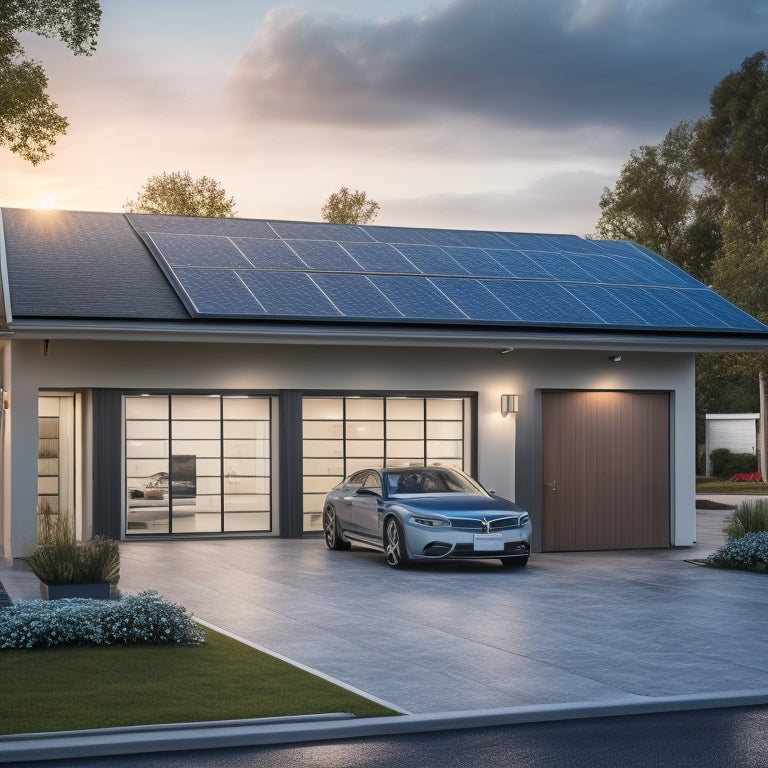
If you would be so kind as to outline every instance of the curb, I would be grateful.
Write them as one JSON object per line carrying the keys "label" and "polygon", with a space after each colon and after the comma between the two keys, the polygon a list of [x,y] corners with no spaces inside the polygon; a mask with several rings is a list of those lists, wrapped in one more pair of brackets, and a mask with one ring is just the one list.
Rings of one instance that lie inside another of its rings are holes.
{"label": "curb", "polygon": [[79,758],[238,747],[250,747],[371,737],[580,719],[707,709],[768,705],[768,690],[762,691],[735,691],[714,696],[694,695],[660,698],[631,697],[607,704],[584,702],[516,708],[358,719],[343,713],[283,718],[143,726],[36,734],[21,734],[3,738],[0,748],[0,763]]}

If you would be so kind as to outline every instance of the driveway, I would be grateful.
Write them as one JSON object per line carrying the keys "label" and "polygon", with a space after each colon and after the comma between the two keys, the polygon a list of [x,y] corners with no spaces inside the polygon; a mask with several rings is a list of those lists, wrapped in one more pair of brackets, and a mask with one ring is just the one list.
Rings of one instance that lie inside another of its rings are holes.
{"label": "driveway", "polygon": [[132,592],[150,588],[185,606],[203,620],[407,712],[417,714],[587,702],[602,704],[641,702],[660,697],[768,691],[768,637],[763,629],[768,603],[765,575],[708,569],[687,561],[712,552],[720,544],[723,512],[699,512],[699,545],[686,549],[533,555],[526,569],[503,569],[497,561],[429,565],[398,572],[385,566],[382,555],[361,549],[344,552],[328,552],[321,539],[130,542],[121,544],[121,589]]}

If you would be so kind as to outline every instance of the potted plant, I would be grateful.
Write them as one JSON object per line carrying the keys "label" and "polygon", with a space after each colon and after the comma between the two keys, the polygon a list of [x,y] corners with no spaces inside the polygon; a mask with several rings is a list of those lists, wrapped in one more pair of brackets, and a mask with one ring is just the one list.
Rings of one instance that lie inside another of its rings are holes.
{"label": "potted plant", "polygon": [[27,558],[27,563],[40,581],[41,596],[45,599],[76,597],[109,598],[119,579],[119,549],[116,541],[98,537],[79,542],[75,540],[67,515],[54,514],[47,505],[38,514],[37,547]]}

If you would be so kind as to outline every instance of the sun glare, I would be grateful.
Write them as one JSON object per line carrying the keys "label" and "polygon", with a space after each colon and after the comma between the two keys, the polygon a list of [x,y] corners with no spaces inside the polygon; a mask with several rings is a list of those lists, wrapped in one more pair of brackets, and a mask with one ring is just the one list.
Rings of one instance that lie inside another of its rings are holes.
{"label": "sun glare", "polygon": [[55,198],[49,193],[42,193],[32,202],[32,207],[39,210],[52,210],[55,206]]}

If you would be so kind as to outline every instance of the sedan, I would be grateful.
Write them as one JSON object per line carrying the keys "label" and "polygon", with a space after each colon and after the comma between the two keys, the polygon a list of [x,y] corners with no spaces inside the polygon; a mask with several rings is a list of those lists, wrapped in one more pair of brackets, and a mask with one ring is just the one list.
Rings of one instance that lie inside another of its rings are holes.
{"label": "sedan", "polygon": [[357,470],[327,494],[323,510],[323,527],[325,542],[330,550],[348,550],[353,542],[383,551],[389,565],[396,568],[406,566],[413,561],[499,558],[504,566],[524,566],[528,562],[532,529],[529,514],[514,503],[488,492],[477,482],[461,471],[443,466],[390,467]]}

